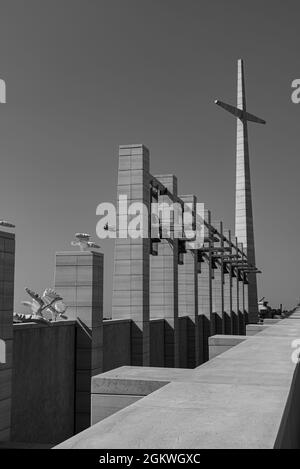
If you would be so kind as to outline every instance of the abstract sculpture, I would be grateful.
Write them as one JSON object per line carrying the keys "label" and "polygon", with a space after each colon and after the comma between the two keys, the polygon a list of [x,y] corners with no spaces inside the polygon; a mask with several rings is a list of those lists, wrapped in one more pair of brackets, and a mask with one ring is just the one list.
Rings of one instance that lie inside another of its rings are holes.
{"label": "abstract sculpture", "polygon": [[76,242],[75,240],[71,242],[71,245],[74,246],[79,246],[81,252],[91,248],[98,249],[101,247],[90,240],[92,236],[86,233],[77,233],[75,234]]}
{"label": "abstract sculpture", "polygon": [[[22,304],[31,308],[31,314],[24,314],[14,313],[14,322],[40,322],[49,324],[51,321],[54,322],[56,321],[58,317],[62,319],[68,319],[64,314],[67,308],[61,297],[51,288],[46,288],[42,296],[41,296],[28,288],[25,288],[25,290],[31,297],[33,301],[23,301]],[[49,319],[43,314],[46,312],[51,314],[51,319]]]}
{"label": "abstract sculpture", "polygon": [[15,228],[15,225],[14,225],[9,222],[4,220],[0,220],[0,226],[8,228]]}

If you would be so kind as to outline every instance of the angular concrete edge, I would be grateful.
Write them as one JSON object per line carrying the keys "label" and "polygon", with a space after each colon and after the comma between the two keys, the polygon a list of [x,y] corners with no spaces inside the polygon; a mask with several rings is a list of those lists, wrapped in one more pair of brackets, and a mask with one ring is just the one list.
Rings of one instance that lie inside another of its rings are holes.
{"label": "angular concrete edge", "polygon": [[210,336],[209,339],[209,345],[216,346],[233,346],[237,345],[245,340],[247,340],[249,337],[242,335],[223,335],[219,334],[219,335]]}
{"label": "angular concrete edge", "polygon": [[209,360],[210,360],[232,348],[246,340],[249,339],[249,336],[237,335],[215,335],[210,337],[209,338]]}
{"label": "angular concrete edge", "polygon": [[247,324],[246,327],[246,335],[249,336],[255,335],[259,333],[260,332],[264,331],[265,329],[270,327],[272,325],[256,324]]}

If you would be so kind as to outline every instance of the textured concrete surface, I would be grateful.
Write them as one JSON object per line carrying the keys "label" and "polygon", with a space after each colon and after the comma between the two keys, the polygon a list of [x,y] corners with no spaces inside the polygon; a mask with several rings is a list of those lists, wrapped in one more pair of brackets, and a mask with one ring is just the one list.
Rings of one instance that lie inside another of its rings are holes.
{"label": "textured concrete surface", "polygon": [[[142,202],[147,208],[149,213],[150,201],[149,178],[149,151],[144,145],[136,145],[120,145],[119,150],[118,185],[117,198],[127,196],[127,204],[118,204],[117,212],[119,236],[115,240],[112,306],[112,319],[129,319],[133,320],[131,350],[131,360],[133,365],[141,365],[148,366],[150,362],[150,327],[149,323],[150,313],[150,289],[149,285],[150,267],[150,238],[146,237],[134,239],[128,235],[127,222],[131,221],[132,216],[128,216],[127,210],[131,203]],[[122,226],[120,230],[120,222]],[[130,222],[128,228],[130,230]]]}
{"label": "textured concrete surface", "polygon": [[131,323],[130,319],[124,319],[122,320],[105,320],[103,323],[103,369],[106,371],[125,365],[131,365],[131,350],[130,346],[131,328]]}
{"label": "textured concrete surface", "polygon": [[164,367],[164,348],[165,350],[164,341],[164,319],[152,319],[150,322],[150,366],[157,366]]}
{"label": "textured concrete surface", "polygon": [[[220,261],[220,259],[215,259],[213,264],[218,267],[213,270],[212,293],[212,301],[213,323],[211,329],[213,335],[216,334],[222,334],[225,329],[223,326],[224,302],[224,283],[223,262]],[[223,231],[222,225],[223,226],[222,222],[213,220],[211,225],[216,226],[220,233]],[[214,247],[221,247],[218,242],[214,243]]]}
{"label": "textured concrete surface", "polygon": [[81,431],[90,425],[90,389],[91,377],[103,371],[103,253],[91,251],[69,251],[56,253],[55,280],[55,289],[62,296],[68,307],[67,314],[69,319],[77,320],[76,329],[76,366],[75,425],[76,431]]}
{"label": "textured concrete surface", "polygon": [[279,323],[278,322],[282,320],[280,319],[274,319],[270,318],[266,318],[265,317],[264,322],[263,324],[267,325]]}
{"label": "textured concrete surface", "polygon": [[144,396],[132,395],[114,395],[108,394],[104,395],[98,394],[93,394],[92,396],[91,405],[92,409],[91,416],[91,424],[93,425],[100,421],[121,410],[122,409],[127,407],[142,398]]}
{"label": "textured concrete surface", "polygon": [[[197,269],[197,252],[188,249],[189,245],[190,244],[186,243],[187,252],[183,254],[183,264],[178,266],[178,317],[187,316],[190,318],[187,322],[187,360],[185,366],[189,368],[194,368],[202,363],[200,360],[198,312],[198,292]],[[190,204],[190,208],[186,205],[183,209],[192,216],[195,216],[195,214],[197,199],[194,195],[180,195],[181,200],[186,204]],[[181,356],[181,347],[179,347],[179,353]],[[179,356],[180,367],[182,366],[181,361]]]}
{"label": "textured concrete surface", "polygon": [[1,356],[0,367],[0,441],[8,441],[10,437],[11,417],[11,400],[12,378],[12,364],[13,342],[13,312],[14,290],[15,245],[15,234],[4,231],[0,231],[0,336],[2,348],[4,351],[4,357]]}
{"label": "textured concrete surface", "polygon": [[264,330],[265,330],[270,326],[267,324],[247,324],[246,327],[246,335],[249,336],[255,335]]}
{"label": "textured concrete surface", "polygon": [[[207,361],[209,357],[208,344],[208,338],[211,334],[212,316],[212,278],[213,272],[211,259],[211,255],[207,255],[201,263],[201,272],[198,273],[198,298],[199,330],[200,339],[199,342],[202,347],[200,359],[200,363]],[[211,222],[211,214],[209,210],[205,209],[204,217],[206,222],[210,224]],[[206,225],[204,228],[204,239],[210,237],[211,233]]]}
{"label": "textured concrete surface", "polygon": [[[174,238],[171,245],[167,239],[162,239],[158,244],[158,256],[150,256],[150,318],[164,318],[165,322],[164,333],[164,366],[169,367],[174,366],[179,368],[179,334],[178,311],[178,239]],[[177,196],[177,179],[175,175],[154,175],[155,179],[161,183],[172,194]],[[160,215],[163,228],[168,218],[168,213],[171,202],[172,202],[168,194],[158,194],[158,203],[163,207]]]}
{"label": "textured concrete surface", "polygon": [[24,443],[57,443],[74,434],[74,396],[75,374],[75,321],[58,321],[50,326],[32,323],[14,325],[13,385],[12,390],[12,440]]}
{"label": "textured concrete surface", "polygon": [[293,407],[286,404],[295,401],[299,380],[295,373],[296,366],[291,359],[292,351],[292,340],[296,335],[300,336],[300,320],[287,319],[268,327],[269,334],[251,337],[194,370],[175,370],[134,368],[113,370],[111,384],[109,376],[98,376],[93,382],[93,392],[98,385],[102,393],[106,386],[110,386],[110,391],[127,387],[129,394],[134,395],[139,385],[139,393],[147,380],[159,382],[171,381],[148,395],[65,442],[56,448],[231,448],[273,448],[277,438],[277,447],[295,447],[300,440],[299,427],[299,413],[293,414]]}
{"label": "textured concrete surface", "polygon": [[209,337],[209,358],[210,360],[215,357],[223,353],[233,347],[237,345],[245,340],[247,340],[247,336],[241,335],[216,335]]}

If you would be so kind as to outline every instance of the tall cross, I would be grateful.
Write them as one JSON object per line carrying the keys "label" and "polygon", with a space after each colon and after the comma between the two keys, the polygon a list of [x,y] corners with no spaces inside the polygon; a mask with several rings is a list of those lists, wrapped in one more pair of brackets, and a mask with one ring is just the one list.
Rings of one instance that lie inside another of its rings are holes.
{"label": "tall cross", "polygon": [[[254,115],[247,112],[246,103],[244,68],[243,60],[239,59],[238,64],[237,91],[237,108],[218,100],[215,101],[216,104],[232,114],[237,118],[236,162],[236,187],[235,210],[235,235],[240,243],[242,243],[246,250],[249,263],[255,266],[255,252],[252,205],[250,169],[247,121],[262,124],[266,124],[264,120]],[[249,273],[248,298],[248,306],[249,322],[257,322],[258,314],[256,273]]]}

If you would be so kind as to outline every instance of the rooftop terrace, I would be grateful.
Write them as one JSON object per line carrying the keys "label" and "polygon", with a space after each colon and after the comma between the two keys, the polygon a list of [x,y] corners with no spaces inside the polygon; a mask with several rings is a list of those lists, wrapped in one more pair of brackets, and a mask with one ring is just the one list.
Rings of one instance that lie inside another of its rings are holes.
{"label": "rooftop terrace", "polygon": [[291,347],[294,339],[300,338],[300,307],[288,318],[266,327],[255,335],[251,336],[194,370],[139,367],[122,367],[94,377],[92,387],[94,420],[97,413],[97,405],[103,406],[103,396],[113,401],[122,398],[125,404],[122,410],[112,409],[113,414],[59,445],[56,448],[156,448],[271,448],[276,447],[300,448],[300,418],[299,405],[300,385],[299,366],[292,362],[292,354],[296,348]]}

